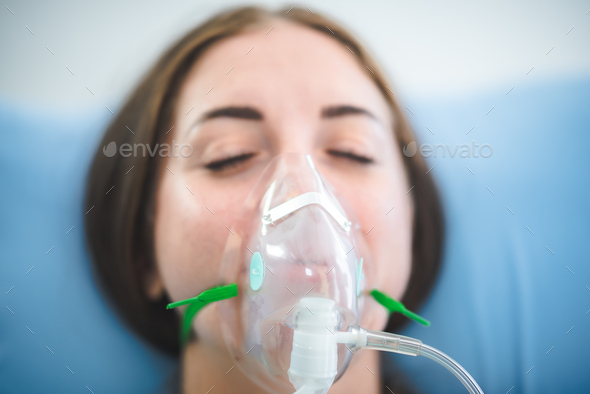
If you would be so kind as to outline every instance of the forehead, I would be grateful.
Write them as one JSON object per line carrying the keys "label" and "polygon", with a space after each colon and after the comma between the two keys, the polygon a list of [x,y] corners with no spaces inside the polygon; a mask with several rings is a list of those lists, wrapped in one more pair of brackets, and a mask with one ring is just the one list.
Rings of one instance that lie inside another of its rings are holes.
{"label": "forehead", "polygon": [[283,20],[270,20],[263,26],[224,40],[209,48],[195,65],[187,77],[180,94],[180,104],[189,108],[178,108],[180,114],[194,106],[198,110],[203,111],[219,105],[234,104],[256,105],[270,109],[276,107],[286,111],[289,107],[308,108],[343,102],[371,108],[384,117],[383,121],[388,121],[388,107],[378,88],[369,76],[369,72],[345,45],[327,35],[307,27]]}

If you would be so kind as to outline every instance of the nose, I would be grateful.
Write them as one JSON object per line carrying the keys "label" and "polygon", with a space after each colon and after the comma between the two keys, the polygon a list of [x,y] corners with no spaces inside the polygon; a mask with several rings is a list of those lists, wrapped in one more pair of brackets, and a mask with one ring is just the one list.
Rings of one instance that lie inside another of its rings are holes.
{"label": "nose", "polygon": [[273,156],[283,153],[289,153],[312,154],[317,147],[317,126],[306,120],[303,116],[299,118],[290,117],[283,122],[274,130],[270,139],[273,152]]}

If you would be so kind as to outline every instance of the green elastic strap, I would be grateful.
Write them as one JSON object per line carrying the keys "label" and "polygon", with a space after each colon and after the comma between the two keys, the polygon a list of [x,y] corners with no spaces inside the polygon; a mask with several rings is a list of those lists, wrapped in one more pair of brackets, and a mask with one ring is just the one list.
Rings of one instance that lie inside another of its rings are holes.
{"label": "green elastic strap", "polygon": [[171,309],[183,305],[190,304],[186,310],[181,328],[181,343],[184,344],[188,343],[190,337],[192,322],[194,317],[202,308],[210,303],[223,300],[234,297],[238,295],[238,288],[236,283],[228,285],[214,288],[205,291],[195,297],[180,301],[168,304],[166,308]]}
{"label": "green elastic strap", "polygon": [[431,323],[417,314],[408,310],[401,302],[395,300],[379,290],[373,289],[370,293],[376,301],[382,305],[391,313],[400,313],[413,320],[426,326],[430,326]]}

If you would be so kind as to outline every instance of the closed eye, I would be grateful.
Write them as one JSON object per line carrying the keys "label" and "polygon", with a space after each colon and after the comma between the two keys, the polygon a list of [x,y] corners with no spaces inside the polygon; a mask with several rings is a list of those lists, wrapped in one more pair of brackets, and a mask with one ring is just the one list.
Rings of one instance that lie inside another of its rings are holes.
{"label": "closed eye", "polygon": [[246,153],[211,162],[205,165],[205,168],[215,172],[219,172],[227,168],[234,167],[241,163],[246,161],[251,158],[256,154],[254,153]]}
{"label": "closed eye", "polygon": [[374,159],[371,158],[366,156],[358,155],[348,151],[328,150],[328,153],[336,157],[339,157],[348,159],[364,164],[370,164],[374,163]]}

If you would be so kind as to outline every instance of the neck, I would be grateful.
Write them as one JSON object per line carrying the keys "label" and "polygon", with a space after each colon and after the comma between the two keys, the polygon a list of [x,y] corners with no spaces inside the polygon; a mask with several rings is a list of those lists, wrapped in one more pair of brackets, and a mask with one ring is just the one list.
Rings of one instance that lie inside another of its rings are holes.
{"label": "neck", "polygon": [[[182,385],[184,394],[200,394],[207,393],[213,389],[215,393],[238,392],[243,394],[262,393],[261,389],[243,374],[235,365],[226,350],[222,351],[199,341],[193,341],[185,350],[182,357]],[[343,377],[336,382],[329,391],[329,394],[350,394],[359,392],[377,394],[381,392],[379,353],[375,351],[364,350],[355,354],[349,367]]]}

